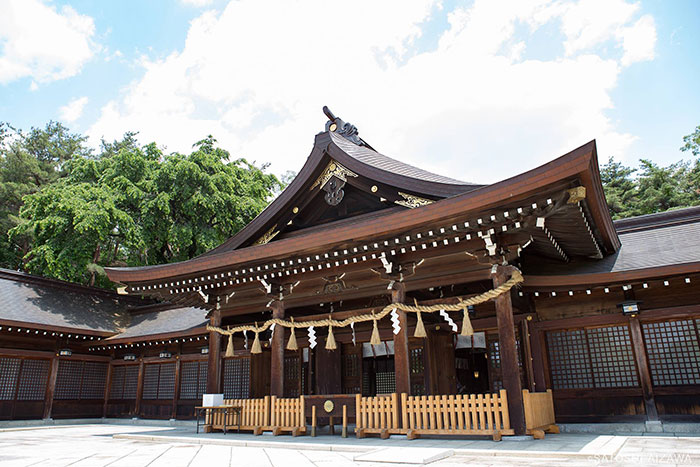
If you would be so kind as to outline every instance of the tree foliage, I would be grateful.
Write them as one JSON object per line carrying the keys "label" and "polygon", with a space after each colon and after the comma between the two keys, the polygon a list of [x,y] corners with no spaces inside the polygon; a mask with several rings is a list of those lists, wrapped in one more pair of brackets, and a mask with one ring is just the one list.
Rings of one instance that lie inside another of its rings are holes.
{"label": "tree foliage", "polygon": [[3,234],[9,254],[0,258],[4,267],[19,268],[34,274],[105,287],[112,286],[104,275],[104,266],[136,266],[186,260],[217,246],[252,220],[267,204],[272,194],[281,188],[278,179],[243,159],[232,159],[229,153],[216,146],[216,140],[210,136],[195,144],[190,154],[164,154],[155,144],[139,145],[135,133],[128,133],[120,140],[102,143],[100,153],[94,156],[84,145],[85,139],[52,122],[43,130],[34,129],[27,135],[19,135],[13,143],[3,146],[0,162]]}
{"label": "tree foliage", "polygon": [[[639,168],[628,167],[612,159],[601,167],[601,176],[609,209],[613,218],[616,219],[654,213],[684,207],[700,205],[700,158],[693,161],[681,161],[662,168],[648,159],[641,159]],[[685,144],[680,150],[689,151],[694,155],[700,155],[700,125],[694,133],[683,138]]]}

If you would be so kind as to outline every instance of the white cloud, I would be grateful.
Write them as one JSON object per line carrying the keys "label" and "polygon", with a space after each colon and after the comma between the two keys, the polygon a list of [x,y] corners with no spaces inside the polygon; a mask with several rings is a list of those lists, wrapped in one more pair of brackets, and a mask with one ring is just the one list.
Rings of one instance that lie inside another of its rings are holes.
{"label": "white cloud", "polygon": [[[139,130],[142,141],[166,144],[169,150],[190,151],[192,143],[211,133],[234,155],[272,164],[274,173],[300,169],[310,149],[313,135],[322,130],[325,119],[319,109],[326,103],[338,116],[359,126],[361,136],[381,152],[427,169],[471,181],[492,182],[524,171],[597,137],[601,157],[624,156],[635,136],[618,131],[605,113],[614,106],[610,96],[624,67],[635,61],[652,58],[655,33],[653,20],[637,19],[638,6],[622,2],[574,3],[515,0],[507,4],[478,0],[471,6],[448,11],[449,26],[430,49],[421,40],[431,15],[439,14],[439,1],[354,2],[351,6],[334,2],[293,2],[282,0],[275,4],[244,0],[232,2],[220,13],[206,12],[191,23],[184,48],[160,60],[143,60],[144,74],[106,107],[88,133],[96,141],[118,137],[128,130]],[[529,54],[527,37],[521,37],[523,23],[532,35],[547,24],[559,26],[562,56],[538,60],[536,50]]]}
{"label": "white cloud", "polygon": [[72,7],[64,6],[59,12],[55,6],[45,4],[37,0],[2,0],[0,19],[0,85],[29,76],[36,83],[43,83],[70,77],[79,73],[82,67],[94,54],[96,47],[91,40],[94,34],[94,23],[91,17],[78,14]]}
{"label": "white cloud", "polygon": [[61,121],[68,123],[72,123],[78,120],[82,116],[84,108],[88,102],[88,97],[84,96],[85,97],[76,98],[72,99],[69,103],[59,109],[59,114]]}

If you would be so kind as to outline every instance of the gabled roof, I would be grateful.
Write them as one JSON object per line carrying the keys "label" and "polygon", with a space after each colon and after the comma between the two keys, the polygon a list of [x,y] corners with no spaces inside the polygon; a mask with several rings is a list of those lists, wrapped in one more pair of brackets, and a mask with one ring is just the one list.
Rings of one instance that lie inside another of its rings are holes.
{"label": "gabled roof", "polygon": [[[591,141],[561,157],[527,172],[491,185],[473,188],[465,193],[455,195],[409,210],[395,206],[391,209],[354,218],[355,222],[343,219],[321,226],[299,231],[264,245],[243,244],[242,238],[254,238],[250,231],[261,232],[267,220],[266,215],[275,211],[267,210],[238,235],[208,254],[180,263],[130,268],[106,268],[110,279],[130,285],[129,290],[172,299],[185,292],[178,281],[190,288],[219,287],[235,268],[248,267],[252,275],[251,265],[264,269],[285,268],[279,261],[303,255],[306,261],[313,260],[311,251],[328,251],[338,245],[346,245],[343,254],[349,254],[349,246],[403,235],[427,225],[451,224],[458,220],[486,214],[504,217],[504,211],[512,211],[522,206],[529,212],[531,202],[553,197],[557,208],[547,220],[547,230],[529,224],[520,226],[524,231],[544,237],[534,242],[534,248],[542,248],[543,253],[556,255],[556,237],[567,247],[589,256],[612,253],[619,248],[619,241],[607,208],[599,175],[595,141]],[[338,147],[329,133],[317,135],[314,151],[309,159],[331,157],[342,164],[352,165],[353,159]],[[292,212],[297,200],[294,195],[309,190],[304,186],[292,186],[276,201],[279,211]],[[571,204],[562,196],[575,187],[585,189],[585,200]],[[316,180],[311,167],[322,167],[307,162],[298,180]],[[356,166],[346,167],[360,171],[381,170],[355,161]],[[443,189],[460,186],[423,181],[431,187]],[[393,183],[403,183],[400,174]]]}
{"label": "gabled roof", "polygon": [[[432,173],[379,153],[357,136],[357,131],[350,137],[342,131],[343,127],[350,125],[335,117],[327,125],[328,131],[316,135],[313,148],[304,165],[293,181],[267,208],[242,230],[218,247],[204,254],[203,256],[219,253],[258,243],[266,243],[264,235],[275,235],[269,240],[282,238],[284,233],[299,230],[298,221],[304,217],[304,208],[309,205],[311,210],[328,209],[319,199],[323,198],[323,187],[328,181],[317,183],[328,167],[334,163],[349,171],[352,175],[340,175],[347,184],[345,190],[364,192],[362,202],[366,205],[362,209],[343,214],[335,213],[331,216],[334,220],[405,205],[407,194],[429,201],[433,201],[469,192],[482,186]],[[320,224],[318,216],[314,216],[314,223],[300,226],[305,228]]]}

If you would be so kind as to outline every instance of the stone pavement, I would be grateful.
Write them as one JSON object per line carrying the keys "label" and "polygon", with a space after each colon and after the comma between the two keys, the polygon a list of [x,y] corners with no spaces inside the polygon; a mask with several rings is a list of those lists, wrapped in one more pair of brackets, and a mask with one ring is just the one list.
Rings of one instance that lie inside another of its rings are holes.
{"label": "stone pavement", "polygon": [[700,465],[700,437],[602,436],[591,434],[570,434],[550,435],[544,440],[511,440],[498,443],[487,440],[422,439],[410,441],[399,435],[387,440],[372,438],[360,440],[328,436],[292,438],[288,436],[273,437],[269,435],[255,437],[247,434],[195,434],[191,427],[161,427],[108,424],[76,425],[8,429],[0,431],[0,467],[47,466],[173,467],[264,466],[310,466],[325,467],[418,465],[421,459],[437,459],[429,464],[436,467],[463,466],[498,466],[505,465],[538,466],[566,465],[577,466],[610,465]]}

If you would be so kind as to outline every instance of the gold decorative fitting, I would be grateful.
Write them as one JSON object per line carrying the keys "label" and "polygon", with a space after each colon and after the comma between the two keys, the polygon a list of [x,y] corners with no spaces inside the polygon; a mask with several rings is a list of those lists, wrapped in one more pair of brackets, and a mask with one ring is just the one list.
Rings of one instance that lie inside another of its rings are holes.
{"label": "gold decorative fitting", "polygon": [[299,212],[299,208],[298,207],[294,207],[293,209],[293,213],[296,214]]}
{"label": "gold decorative fitting", "polygon": [[337,128],[337,124],[336,123],[332,123],[329,127],[329,129],[331,132],[335,132]]}
{"label": "gold decorative fitting", "polygon": [[567,202],[569,204],[575,204],[585,199],[586,197],[586,188],[583,186],[577,186],[579,187],[572,188],[567,190],[568,194],[569,194],[569,198]]}
{"label": "gold decorative fitting", "polygon": [[374,193],[376,193],[378,189],[379,188],[375,185],[374,184],[371,188],[371,191]]}
{"label": "gold decorative fitting", "polygon": [[276,223],[271,229],[267,231],[264,235],[254,242],[254,245],[260,245],[269,243],[275,236],[279,234],[279,231],[274,231],[277,227]]}
{"label": "gold decorative fitting", "polygon": [[334,176],[344,181],[347,181],[346,177],[358,177],[358,175],[354,173],[340,164],[333,160],[331,161],[311,187],[310,190],[313,190],[315,187],[320,185],[322,187]]}
{"label": "gold decorative fitting", "polygon": [[323,407],[324,409],[327,413],[331,413],[332,412],[334,408],[334,404],[333,401],[329,400],[326,400],[324,403]]}
{"label": "gold decorative fitting", "polygon": [[434,201],[419,197],[414,195],[408,194],[402,192],[398,192],[399,195],[405,199],[403,200],[398,200],[394,203],[400,205],[407,207],[411,209],[432,204]]}

